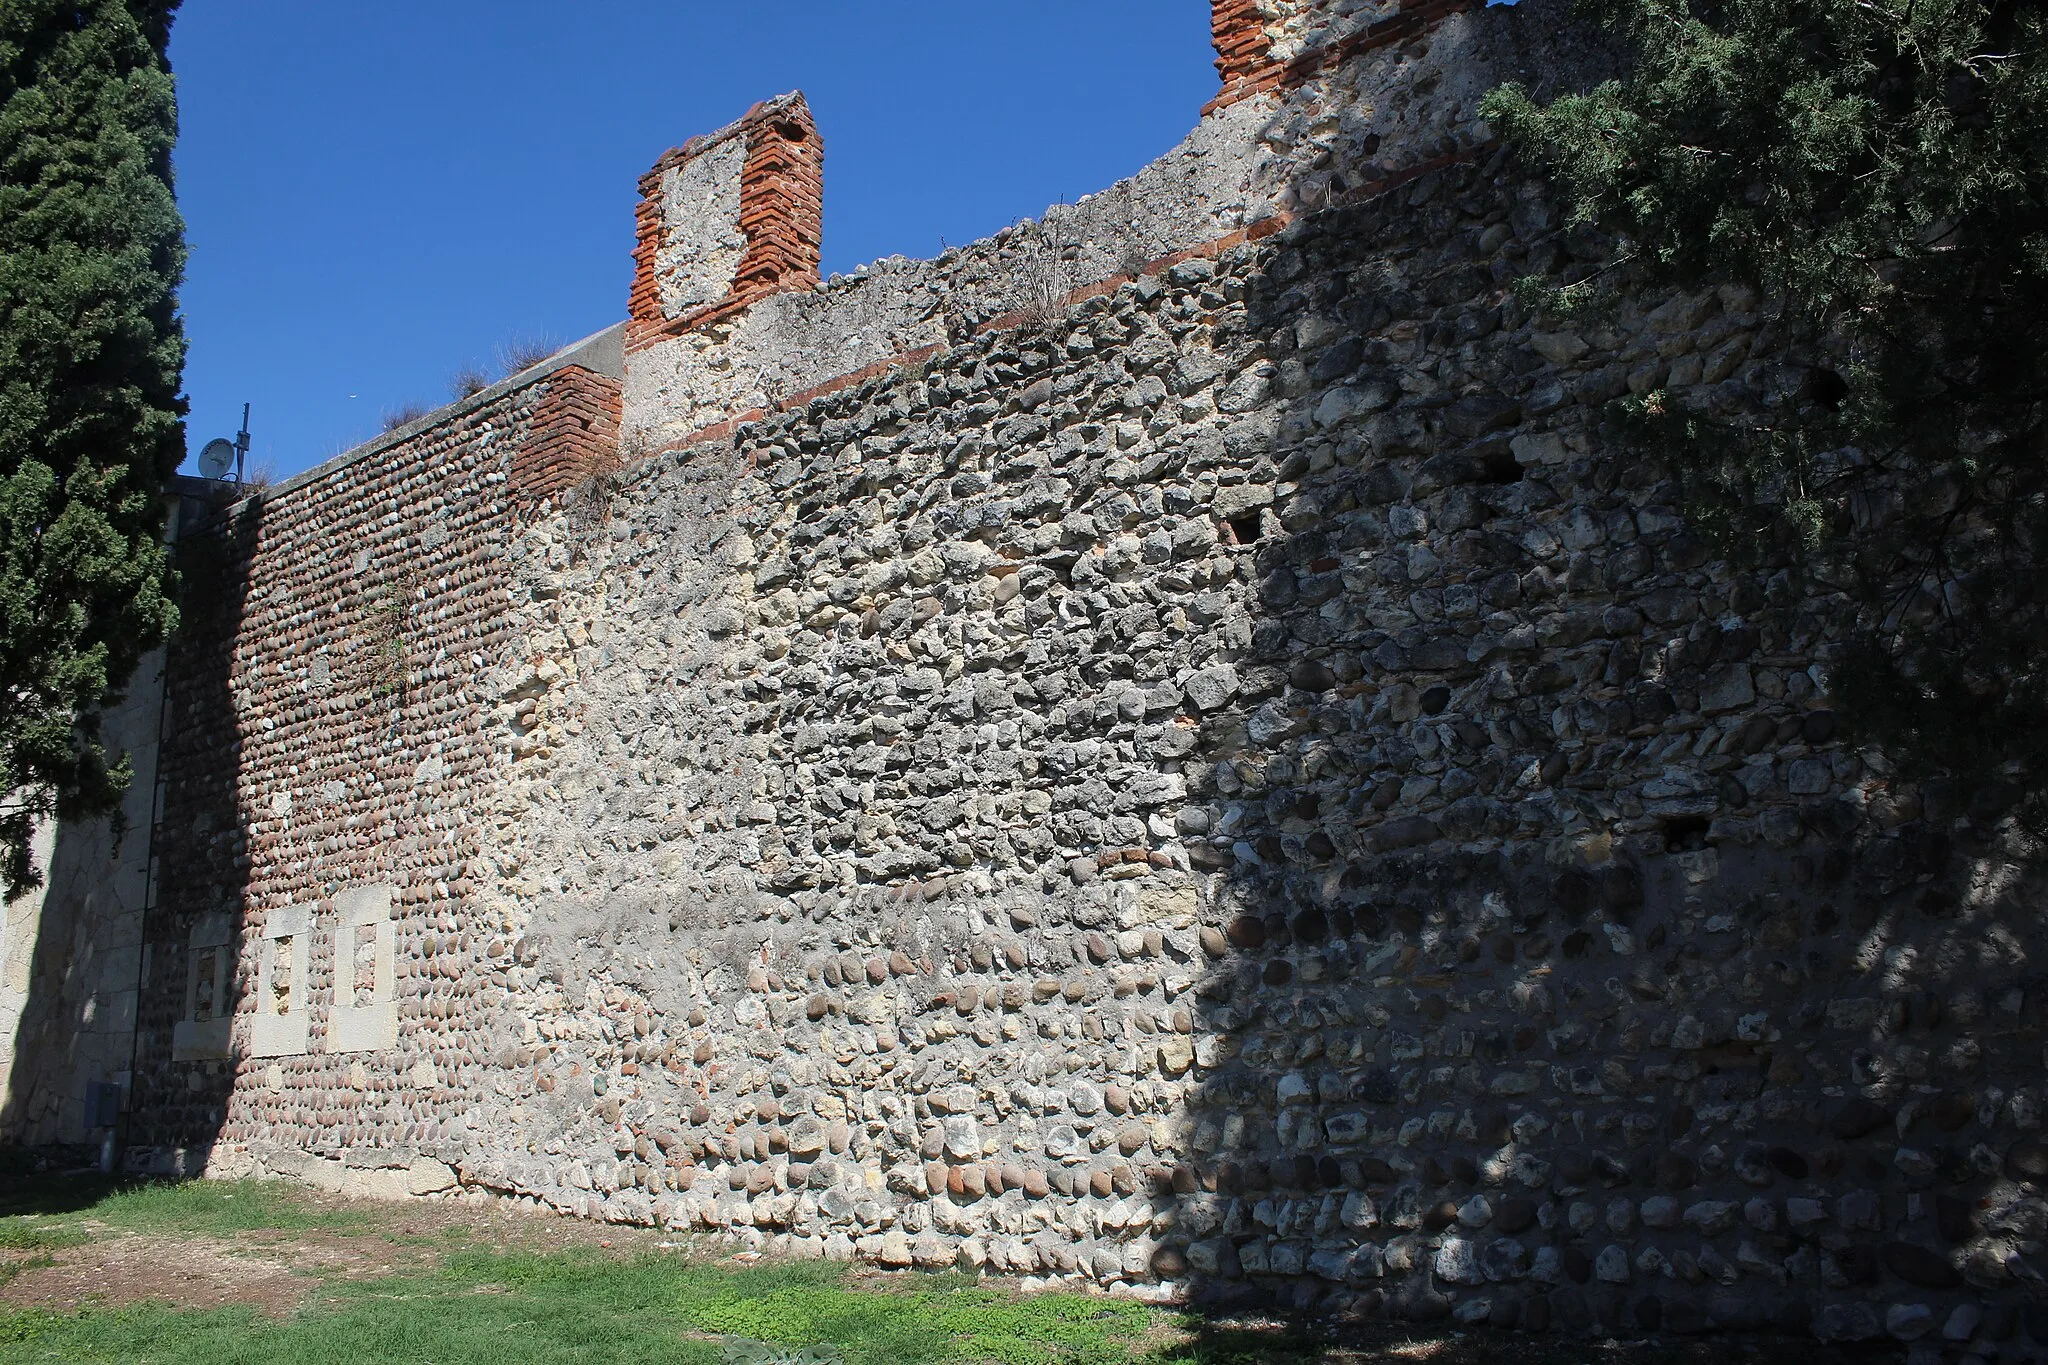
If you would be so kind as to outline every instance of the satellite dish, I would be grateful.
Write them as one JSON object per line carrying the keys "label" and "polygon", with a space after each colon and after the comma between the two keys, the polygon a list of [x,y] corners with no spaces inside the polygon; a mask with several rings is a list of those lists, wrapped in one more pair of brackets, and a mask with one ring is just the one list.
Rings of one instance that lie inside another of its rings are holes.
{"label": "satellite dish", "polygon": [[241,484],[243,461],[250,448],[250,435],[248,429],[250,406],[245,404],[241,430],[233,442],[222,437],[211,441],[202,449],[199,464],[202,475],[211,480],[224,480],[232,470],[236,484]]}
{"label": "satellite dish", "polygon": [[201,453],[199,464],[201,474],[208,479],[223,480],[234,468],[237,452],[236,443],[225,438],[216,438],[206,444]]}

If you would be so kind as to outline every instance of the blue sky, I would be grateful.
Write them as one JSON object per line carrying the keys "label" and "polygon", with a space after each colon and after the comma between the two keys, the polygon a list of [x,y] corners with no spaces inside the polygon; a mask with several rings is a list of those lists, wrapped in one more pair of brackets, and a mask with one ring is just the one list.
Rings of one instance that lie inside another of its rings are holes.
{"label": "blue sky", "polygon": [[573,341],[624,316],[636,179],[664,149],[736,119],[756,100],[801,87],[811,100],[826,146],[825,271],[896,253],[925,257],[1114,182],[1178,142],[1215,88],[1204,0],[1003,0],[785,0],[781,3],[601,0],[566,6],[523,0],[356,0],[342,7],[275,0],[186,0],[172,33],[183,126],[175,165],[191,255],[181,299],[189,335],[190,449],[235,430],[243,401],[253,403],[253,463],[289,476],[379,432],[382,415],[410,401],[438,406],[460,367],[491,364],[504,342],[540,336]]}

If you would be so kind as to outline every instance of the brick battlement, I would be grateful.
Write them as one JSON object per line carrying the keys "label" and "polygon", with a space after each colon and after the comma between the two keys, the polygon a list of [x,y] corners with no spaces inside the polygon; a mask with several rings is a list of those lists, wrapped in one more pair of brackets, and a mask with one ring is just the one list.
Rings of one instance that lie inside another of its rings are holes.
{"label": "brick battlement", "polygon": [[[636,215],[635,277],[629,298],[628,352],[639,350],[665,338],[683,335],[732,315],[773,294],[817,287],[822,235],[822,143],[803,95],[794,93],[755,106],[745,117],[724,129],[666,153],[642,179]],[[737,259],[705,298],[677,307],[663,300],[662,257],[666,247],[691,235],[736,237],[743,244]],[[706,171],[706,202],[677,203],[670,190],[695,167]]]}

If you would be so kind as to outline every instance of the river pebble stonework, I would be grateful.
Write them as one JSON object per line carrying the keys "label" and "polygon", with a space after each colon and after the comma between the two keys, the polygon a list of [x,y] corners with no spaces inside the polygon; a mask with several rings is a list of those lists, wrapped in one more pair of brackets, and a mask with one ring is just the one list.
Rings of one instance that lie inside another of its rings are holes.
{"label": "river pebble stonework", "polygon": [[[1929,802],[1838,727],[1829,689],[1855,607],[1795,559],[1731,564],[1687,515],[1679,470],[1606,422],[1613,400],[1646,393],[1728,416],[1784,399],[1814,355],[1749,291],[1655,292],[1626,282],[1597,230],[1571,224],[1477,120],[1471,94],[1518,70],[1551,10],[1219,3],[1226,93],[1172,184],[1208,184],[1227,129],[1247,129],[1235,199],[1115,243],[1075,244],[1089,275],[997,314],[996,265],[1034,270],[1025,238],[968,250],[982,300],[849,374],[793,350],[782,371],[817,387],[778,396],[720,378],[718,336],[762,348],[871,315],[922,266],[817,288],[792,227],[737,294],[636,320],[622,347],[459,405],[352,468],[293,486],[192,535],[252,587],[172,654],[172,705],[210,685],[226,703],[212,730],[176,711],[166,826],[191,848],[149,933],[133,1156],[139,1166],[280,1174],[393,1195],[499,1199],[719,1236],[764,1253],[1085,1282],[1120,1293],[1591,1335],[1773,1331],[1898,1344],[1917,1362],[2030,1358],[2048,1344],[2043,948],[2035,890],[1992,819]],[[650,194],[703,179],[707,240],[737,261],[749,224],[810,222],[763,199],[819,163],[807,106],[785,100],[665,159]],[[1528,312],[1512,283],[1605,274],[1609,303],[1574,321]],[[681,250],[650,199],[642,239]],[[764,307],[795,330],[745,331]]]}

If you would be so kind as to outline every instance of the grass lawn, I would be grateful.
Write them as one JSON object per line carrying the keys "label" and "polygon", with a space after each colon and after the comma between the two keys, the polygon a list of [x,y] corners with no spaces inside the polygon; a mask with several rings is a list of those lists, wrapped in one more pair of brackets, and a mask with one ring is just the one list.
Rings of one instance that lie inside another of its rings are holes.
{"label": "grass lawn", "polygon": [[825,1264],[744,1263],[709,1242],[677,1246],[657,1233],[456,1203],[352,1204],[277,1184],[209,1182],[123,1186],[45,1178],[0,1183],[0,1360],[17,1365],[757,1365],[1366,1365],[1767,1365],[1799,1357],[1800,1365],[1833,1365],[1835,1354],[1808,1344],[1716,1342],[1618,1344],[1376,1324],[1333,1335],[1309,1326],[1264,1322],[1215,1322],[1090,1293],[1018,1294],[1008,1286],[954,1275],[889,1275]]}
{"label": "grass lawn", "polygon": [[418,1362],[422,1365],[652,1365],[661,1362],[844,1360],[846,1365],[957,1361],[1127,1362],[1152,1323],[1146,1309],[1078,1296],[1046,1296],[1025,1301],[965,1284],[932,1283],[907,1293],[855,1290],[834,1270],[811,1266],[728,1270],[655,1255],[615,1261],[588,1250],[545,1255],[458,1253],[436,1274],[390,1277],[325,1290],[283,1321],[246,1307],[181,1312],[150,1303],[61,1313],[25,1311],[0,1320],[0,1351],[8,1360],[213,1365],[353,1365],[369,1361]]}
{"label": "grass lawn", "polygon": [[[39,1271],[70,1267],[88,1282],[102,1269],[107,1281],[59,1307],[0,1296],[0,1360],[141,1365],[502,1365],[724,1365],[728,1362],[840,1362],[844,1365],[1123,1365],[1127,1362],[1215,1365],[1324,1358],[1318,1346],[1265,1331],[1219,1336],[1180,1331],[1175,1317],[1129,1301],[1069,1292],[1026,1297],[955,1275],[882,1276],[824,1264],[734,1264],[714,1249],[660,1249],[636,1232],[531,1216],[436,1218],[461,1206],[348,1204],[306,1195],[280,1183],[196,1182],[119,1187],[18,1183],[0,1195],[0,1289],[26,1290]],[[180,1261],[259,1259],[312,1245],[373,1264],[403,1263],[390,1273],[341,1275],[318,1257],[295,1270],[294,1306],[279,1314],[274,1301],[182,1307],[148,1294],[149,1278],[115,1253],[140,1247],[146,1269],[177,1275]],[[545,1246],[552,1231],[581,1244]]]}

